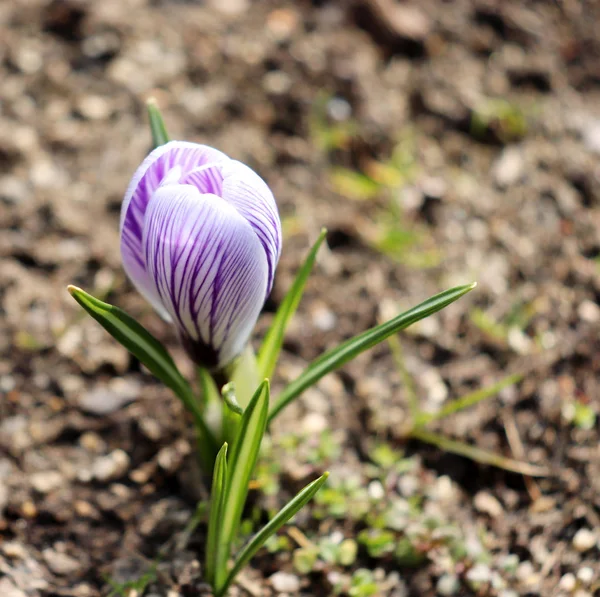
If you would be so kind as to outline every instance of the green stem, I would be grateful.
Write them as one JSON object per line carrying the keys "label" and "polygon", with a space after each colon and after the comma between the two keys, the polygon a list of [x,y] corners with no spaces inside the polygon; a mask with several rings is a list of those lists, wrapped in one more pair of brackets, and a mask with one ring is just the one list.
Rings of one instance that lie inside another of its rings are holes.
{"label": "green stem", "polygon": [[237,399],[243,410],[247,406],[262,380],[259,375],[259,370],[255,354],[251,346],[248,344],[242,353],[229,365],[225,367],[224,374],[227,380],[234,382]]}

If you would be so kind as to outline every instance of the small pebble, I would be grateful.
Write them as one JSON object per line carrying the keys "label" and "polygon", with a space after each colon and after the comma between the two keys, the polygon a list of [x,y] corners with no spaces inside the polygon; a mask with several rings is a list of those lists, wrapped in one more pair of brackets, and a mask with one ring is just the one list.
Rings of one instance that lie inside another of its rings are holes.
{"label": "small pebble", "polygon": [[591,529],[583,528],[578,530],[573,538],[572,543],[575,550],[581,553],[585,552],[594,547],[597,541],[596,535]]}
{"label": "small pebble", "polygon": [[81,115],[90,120],[102,120],[108,118],[111,113],[111,106],[109,102],[101,96],[93,95],[87,95],[79,99],[78,106],[77,106]]}
{"label": "small pebble", "polygon": [[508,147],[502,153],[498,159],[494,164],[492,168],[492,174],[495,184],[502,189],[515,184],[525,175],[525,166],[522,153],[520,149],[516,147]]}
{"label": "small pebble", "polygon": [[591,584],[594,576],[594,570],[590,567],[586,566],[578,570],[577,575],[577,579],[583,583],[587,585]]}
{"label": "small pebble", "polygon": [[474,498],[474,507],[480,512],[488,515],[493,518],[501,517],[504,512],[503,508],[499,501],[491,494],[485,491],[479,491]]}
{"label": "small pebble", "polygon": [[99,384],[94,388],[87,392],[82,394],[78,402],[81,409],[90,414],[103,416],[112,413],[116,411],[126,404],[136,399],[139,395],[141,386],[137,381],[116,378],[107,384]]}
{"label": "small pebble", "polygon": [[277,572],[271,576],[269,580],[275,591],[285,593],[295,593],[299,591],[300,587],[300,579],[295,575],[283,572]]}
{"label": "small pebble", "polygon": [[64,576],[72,574],[81,568],[78,560],[66,554],[51,548],[47,548],[42,553],[45,561],[52,572],[58,575]]}
{"label": "small pebble", "polygon": [[180,439],[172,445],[162,448],[158,453],[156,459],[159,466],[166,471],[172,473],[180,467],[183,460],[191,451],[191,447],[187,441]]}
{"label": "small pebble", "polygon": [[438,501],[445,504],[451,504],[456,502],[458,497],[458,492],[451,478],[447,475],[443,475],[437,479],[433,488],[432,497]]}
{"label": "small pebble", "polygon": [[46,494],[58,488],[64,484],[64,477],[57,471],[41,471],[30,475],[30,481],[32,486],[38,493]]}
{"label": "small pebble", "polygon": [[400,494],[405,497],[410,497],[416,494],[419,489],[419,481],[415,476],[407,474],[403,474],[399,479],[397,484],[397,488]]}
{"label": "small pebble", "polygon": [[288,92],[293,84],[292,80],[288,74],[282,71],[275,70],[266,73],[263,78],[263,88],[269,93],[275,95],[282,95]]}
{"label": "small pebble", "polygon": [[583,300],[580,304],[577,310],[579,317],[584,321],[591,323],[595,323],[600,320],[600,307],[594,302],[590,300]]}
{"label": "small pebble", "polygon": [[531,561],[526,560],[519,565],[516,571],[516,577],[524,584],[528,586],[532,586],[539,582],[539,574],[535,570],[533,565]]}
{"label": "small pebble", "polygon": [[385,495],[385,490],[381,482],[374,480],[369,484],[368,489],[368,494],[371,499],[377,501],[382,499]]}
{"label": "small pebble", "polygon": [[303,418],[302,423],[302,430],[304,434],[309,435],[315,434],[319,434],[326,430],[329,426],[329,422],[327,418],[323,414],[313,412],[308,414]]}
{"label": "small pebble", "polygon": [[498,593],[498,597],[519,597],[519,594],[515,591],[511,589],[504,589]]}
{"label": "small pebble", "polygon": [[27,556],[27,552],[25,548],[22,544],[15,541],[10,541],[5,543],[1,547],[2,551],[8,558],[15,559],[25,560]]}
{"label": "small pebble", "polygon": [[97,454],[103,453],[106,449],[106,442],[102,439],[100,435],[92,431],[87,431],[82,434],[79,439],[79,443],[81,447],[90,452]]}
{"label": "small pebble", "polygon": [[474,585],[477,586],[484,584],[489,583],[491,579],[491,572],[490,567],[484,564],[479,563],[470,568],[466,575],[467,580]]}
{"label": "small pebble", "polygon": [[32,501],[28,500],[23,502],[20,509],[22,514],[25,518],[29,518],[31,519],[36,517],[38,513],[37,509],[35,505]]}
{"label": "small pebble", "polygon": [[572,573],[565,573],[561,578],[559,582],[559,588],[569,592],[573,591],[575,588],[577,583],[575,575]]}
{"label": "small pebble", "polygon": [[448,574],[444,574],[439,578],[436,586],[438,594],[444,597],[449,597],[453,595],[457,594],[460,589],[460,582],[458,578],[454,575]]}
{"label": "small pebble", "polygon": [[105,456],[99,458],[92,464],[92,476],[100,482],[104,482],[117,479],[123,476],[128,470],[130,463],[129,457],[122,449],[118,449]]}
{"label": "small pebble", "polygon": [[11,582],[9,578],[5,577],[0,579],[0,594],[4,597],[27,597],[26,593],[17,587]]}
{"label": "small pebble", "polygon": [[318,303],[313,309],[311,314],[313,323],[315,327],[324,332],[330,331],[334,329],[337,323],[337,317],[331,310],[324,305]]}

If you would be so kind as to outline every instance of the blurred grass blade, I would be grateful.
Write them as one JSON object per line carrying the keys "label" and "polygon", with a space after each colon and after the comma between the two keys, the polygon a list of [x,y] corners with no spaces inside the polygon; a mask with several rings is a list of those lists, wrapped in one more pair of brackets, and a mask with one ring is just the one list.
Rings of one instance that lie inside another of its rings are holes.
{"label": "blurred grass blade", "polygon": [[146,103],[154,148],[165,144],[170,141],[164,121],[155,99],[153,98],[149,98]]}
{"label": "blurred grass blade", "polygon": [[176,394],[193,416],[197,427],[202,437],[200,441],[206,441],[205,449],[211,451],[206,456],[210,459],[214,458],[218,448],[215,438],[206,425],[201,411],[190,386],[180,373],[170,355],[161,343],[141,325],[124,311],[112,305],[99,300],[77,287],[70,285],[68,289],[70,293],[89,315],[97,321],[107,332],[145,365],[151,372]]}
{"label": "blurred grass blade", "polygon": [[447,452],[453,453],[470,459],[481,464],[490,465],[508,471],[530,476],[537,477],[547,476],[551,473],[548,468],[516,460],[460,442],[426,430],[422,428],[415,428],[409,432],[409,436],[413,438],[435,446]]}
{"label": "blurred grass blade", "polygon": [[409,411],[410,416],[412,421],[417,421],[421,415],[417,390],[415,383],[406,366],[402,344],[397,335],[391,335],[388,339],[388,341],[396,366],[399,371],[403,386],[406,392]]}
{"label": "blurred grass blade", "polygon": [[326,229],[322,229],[320,234],[307,256],[303,264],[299,270],[292,285],[278,309],[272,324],[263,341],[258,356],[258,367],[261,378],[271,378],[276,365],[283,342],[285,332],[290,321],[296,311],[303,294],[306,283],[314,265],[318,251],[326,236]]}
{"label": "blurred grass blade", "polygon": [[266,429],[270,393],[268,380],[264,380],[259,386],[243,414],[236,439],[232,446],[228,470],[229,470],[220,525],[220,546],[215,567],[215,580],[214,587],[217,594],[222,591],[227,576],[227,561],[230,555],[231,547],[237,533],[243,509],[248,492],[249,482],[257,460],[262,439]]}
{"label": "blurred grass blade", "polygon": [[522,374],[514,374],[507,377],[493,385],[467,394],[450,402],[437,412],[433,413],[421,413],[416,418],[416,426],[425,425],[431,421],[435,420],[439,420],[476,404],[495,395],[503,389],[512,385],[518,382],[523,378]]}
{"label": "blurred grass blade", "polygon": [[257,533],[248,542],[237,556],[235,563],[226,580],[224,585],[217,594],[218,597],[224,594],[240,571],[272,535],[273,535],[313,498],[326,481],[330,473],[326,472],[322,476],[307,485],[285,506]]}
{"label": "blurred grass blade", "polygon": [[439,311],[472,290],[477,285],[473,283],[447,290],[432,297],[415,307],[380,325],[374,327],[357,336],[346,341],[337,347],[320,356],[307,367],[302,374],[287,386],[275,402],[269,415],[269,421],[273,420],[279,412],[305,390],[314,384],[326,374],[340,367],[363,352],[383,341],[393,334]]}
{"label": "blurred grass blade", "polygon": [[227,478],[227,443],[224,443],[217,455],[214,468],[211,492],[211,500],[207,542],[206,547],[206,552],[205,573],[207,582],[214,585],[216,564],[218,560],[219,551],[224,547],[221,544],[222,535],[220,531],[220,523],[222,519],[222,514]]}

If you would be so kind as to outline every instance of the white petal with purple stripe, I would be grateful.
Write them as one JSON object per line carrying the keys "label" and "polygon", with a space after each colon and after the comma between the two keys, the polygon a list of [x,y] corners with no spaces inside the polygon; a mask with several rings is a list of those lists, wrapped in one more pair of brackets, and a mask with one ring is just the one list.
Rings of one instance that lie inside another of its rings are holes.
{"label": "white petal with purple stripe", "polygon": [[246,343],[262,307],[267,283],[268,269],[264,251],[253,230],[244,218],[219,197],[211,194],[201,194],[194,186],[177,184],[161,186],[151,201],[147,211],[143,240],[143,246],[148,273],[162,304],[178,327],[185,345],[204,357],[210,367],[224,365],[237,355]]}
{"label": "white petal with purple stripe", "polygon": [[136,287],[165,318],[174,322],[187,349],[197,361],[209,366],[223,366],[243,349],[265,300],[272,287],[274,274],[281,250],[281,224],[273,195],[263,180],[248,167],[207,146],[175,141],[155,149],[137,170],[126,193],[121,212],[121,246],[124,268]]}
{"label": "white petal with purple stripe", "polygon": [[167,174],[177,165],[184,172],[212,162],[230,161],[226,155],[216,149],[192,143],[175,141],[161,146],[150,153],[135,173],[128,187],[121,209],[120,231],[121,235],[121,250],[124,269],[138,290],[162,316],[169,319],[159,299],[154,293],[152,284],[147,275],[141,247],[145,213],[152,196]]}

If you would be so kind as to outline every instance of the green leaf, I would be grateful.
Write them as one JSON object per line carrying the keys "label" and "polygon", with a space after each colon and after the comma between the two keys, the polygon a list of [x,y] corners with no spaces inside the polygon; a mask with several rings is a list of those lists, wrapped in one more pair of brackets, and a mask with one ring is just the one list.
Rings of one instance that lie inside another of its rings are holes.
{"label": "green leaf", "polygon": [[166,144],[170,140],[161,114],[156,101],[154,98],[149,98],[146,103],[154,148]]}
{"label": "green leaf", "polygon": [[271,536],[273,535],[301,509],[308,503],[319,490],[327,480],[329,473],[325,472],[322,476],[307,485],[285,506],[257,533],[253,536],[240,552],[237,557],[235,563],[228,576],[223,586],[215,595],[219,597],[224,594],[239,572],[249,561]]}
{"label": "green leaf", "polygon": [[433,413],[419,413],[415,418],[415,424],[418,426],[426,425],[433,420],[440,420],[452,414],[474,405],[495,395],[503,389],[512,385],[518,382],[523,378],[523,374],[514,374],[509,376],[489,387],[480,389],[464,395],[448,403],[438,411]]}
{"label": "green leaf", "polygon": [[190,386],[180,373],[170,355],[161,343],[141,325],[124,311],[110,304],[101,301],[77,287],[70,285],[68,289],[73,298],[116,340],[128,350],[137,358],[159,379],[174,392],[192,414],[197,428],[201,436],[201,441],[205,442],[204,449],[210,452],[205,455],[209,462],[217,452],[217,443],[212,433],[208,428]]}
{"label": "green leaf", "polygon": [[314,265],[318,251],[326,236],[327,230],[323,229],[312,247],[299,271],[292,285],[278,309],[272,324],[263,341],[258,356],[258,366],[261,377],[271,378],[276,365],[283,342],[285,332],[290,321],[296,311],[302,296],[308,278]]}
{"label": "green leaf", "polygon": [[447,452],[453,453],[470,459],[481,464],[489,465],[512,472],[518,473],[527,476],[538,477],[549,476],[550,470],[546,467],[519,461],[455,440],[450,439],[439,434],[431,432],[419,427],[411,430],[408,435],[423,442],[433,445]]}
{"label": "green leaf", "polygon": [[275,402],[269,414],[269,422],[273,420],[279,413],[284,408],[305,390],[314,384],[326,374],[340,367],[363,352],[383,341],[393,334],[441,310],[476,287],[476,282],[447,290],[432,297],[415,307],[401,314],[389,321],[374,327],[332,349],[319,357],[308,366],[299,377],[288,385]]}
{"label": "green leaf", "polygon": [[219,559],[218,555],[220,550],[224,547],[221,541],[222,536],[220,528],[221,524],[227,478],[227,443],[224,443],[217,455],[214,468],[211,495],[211,502],[206,549],[205,573],[207,582],[214,585],[216,565]]}
{"label": "green leaf", "polygon": [[227,561],[229,557],[232,543],[235,539],[248,492],[250,479],[256,464],[262,439],[266,429],[270,393],[268,380],[264,380],[260,385],[246,408],[242,417],[236,439],[232,447],[229,465],[229,471],[221,519],[221,536],[222,548],[218,549],[214,587],[218,594],[222,590],[227,572]]}

